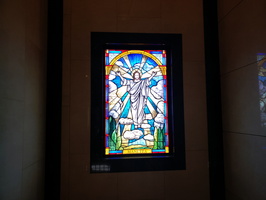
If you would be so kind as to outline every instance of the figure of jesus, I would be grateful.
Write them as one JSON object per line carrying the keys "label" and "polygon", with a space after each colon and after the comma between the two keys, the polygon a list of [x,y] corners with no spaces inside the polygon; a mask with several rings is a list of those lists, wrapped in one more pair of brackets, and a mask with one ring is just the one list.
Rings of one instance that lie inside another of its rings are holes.
{"label": "figure of jesus", "polygon": [[135,128],[139,128],[145,119],[144,107],[145,107],[149,93],[150,88],[149,87],[151,79],[156,75],[156,72],[152,72],[151,76],[150,77],[145,79],[141,79],[141,72],[136,70],[133,74],[133,80],[128,80],[123,77],[119,71],[118,70],[116,74],[121,78],[121,84],[127,86],[127,90],[130,95],[130,99],[131,107],[130,107],[133,123],[134,121]]}

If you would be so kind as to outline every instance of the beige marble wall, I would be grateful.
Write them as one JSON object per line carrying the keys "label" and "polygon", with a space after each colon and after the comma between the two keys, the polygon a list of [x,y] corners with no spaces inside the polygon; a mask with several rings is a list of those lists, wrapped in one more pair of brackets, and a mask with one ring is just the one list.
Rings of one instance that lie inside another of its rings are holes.
{"label": "beige marble wall", "polygon": [[219,23],[220,45],[221,70],[222,92],[222,101],[224,140],[226,195],[228,200],[259,200],[266,199],[266,193],[265,189],[266,181],[266,173],[265,169],[266,161],[266,127],[264,130],[260,123],[259,100],[258,77],[257,53],[266,53],[266,39],[265,35],[266,31],[265,13],[266,3],[264,0],[219,0],[218,9],[219,7]]}
{"label": "beige marble wall", "polygon": [[[62,139],[61,200],[87,199],[98,200],[104,199],[135,200],[147,199],[160,200],[176,199],[187,200],[209,199],[208,149],[207,144],[206,101],[205,84],[205,74],[202,0],[196,0],[106,0],[64,0],[63,78]],[[91,67],[90,60],[90,35],[91,31],[109,32],[183,33],[183,59],[185,126],[186,148],[187,169],[182,171],[139,172],[125,173],[92,174],[88,172],[90,161],[90,72]]]}
{"label": "beige marble wall", "polygon": [[1,0],[0,5],[0,164],[0,199],[7,200],[30,200],[43,199],[44,193],[44,156],[45,134],[45,116],[46,70],[46,54],[47,10],[46,0]]}

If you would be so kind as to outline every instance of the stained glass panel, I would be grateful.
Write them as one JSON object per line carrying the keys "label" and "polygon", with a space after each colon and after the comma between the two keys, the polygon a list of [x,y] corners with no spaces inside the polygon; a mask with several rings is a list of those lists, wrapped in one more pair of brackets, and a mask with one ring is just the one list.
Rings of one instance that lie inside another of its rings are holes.
{"label": "stained glass panel", "polygon": [[262,127],[266,127],[266,55],[265,53],[261,53],[257,55],[258,65],[259,71],[258,76],[259,82],[259,86],[260,104],[261,122]]}
{"label": "stained glass panel", "polygon": [[169,148],[167,98],[166,50],[122,50],[106,49],[105,52],[105,115],[105,155],[132,154],[140,154],[169,153]]}

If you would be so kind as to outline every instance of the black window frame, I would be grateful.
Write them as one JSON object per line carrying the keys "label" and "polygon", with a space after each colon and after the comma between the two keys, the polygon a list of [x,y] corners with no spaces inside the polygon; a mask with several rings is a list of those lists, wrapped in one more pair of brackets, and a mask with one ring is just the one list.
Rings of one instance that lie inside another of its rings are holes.
{"label": "black window frame", "polygon": [[[184,120],[183,87],[182,56],[182,34],[165,34],[143,33],[122,33],[100,32],[92,32],[91,35],[91,129],[90,152],[90,173],[111,172],[124,172],[147,171],[176,170],[183,170],[186,168],[185,161],[185,143]],[[169,125],[169,138],[170,136],[169,154],[133,155],[118,155],[106,156],[104,146],[105,132],[105,68],[104,55],[105,49],[146,50],[158,50],[156,49],[166,50],[167,54],[167,72]]]}

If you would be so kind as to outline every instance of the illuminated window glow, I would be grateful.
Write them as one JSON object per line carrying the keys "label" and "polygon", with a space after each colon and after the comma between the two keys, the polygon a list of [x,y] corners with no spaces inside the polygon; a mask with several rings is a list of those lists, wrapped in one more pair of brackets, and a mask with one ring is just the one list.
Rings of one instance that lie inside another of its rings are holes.
{"label": "illuminated window glow", "polygon": [[259,81],[259,85],[260,103],[261,121],[262,126],[265,127],[266,127],[266,54],[262,54],[262,53],[257,55],[258,64],[259,72],[258,77]]}
{"label": "illuminated window glow", "polygon": [[165,154],[169,152],[168,119],[167,83],[166,62],[166,50],[122,50],[106,49],[105,52],[105,125],[105,155],[133,154],[148,154],[161,153]]}

